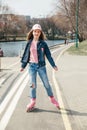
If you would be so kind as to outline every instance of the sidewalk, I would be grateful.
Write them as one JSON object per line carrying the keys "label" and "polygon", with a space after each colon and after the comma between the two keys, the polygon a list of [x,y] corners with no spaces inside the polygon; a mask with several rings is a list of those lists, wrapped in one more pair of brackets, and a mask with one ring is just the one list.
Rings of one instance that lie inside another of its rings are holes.
{"label": "sidewalk", "polygon": [[19,62],[20,58],[21,57],[1,57],[1,69],[5,69],[11,67],[13,65],[15,65],[13,64]]}
{"label": "sidewalk", "polygon": [[[20,67],[21,67],[19,63],[20,63],[20,57],[1,57],[0,60],[0,75],[4,73],[9,73],[10,70],[10,72],[15,70],[16,71],[20,71]],[[16,68],[14,67],[17,66]]]}
{"label": "sidewalk", "polygon": [[[70,55],[66,53],[64,53],[60,58],[58,62],[59,72],[56,76],[61,92],[62,90],[63,96],[63,101],[64,99],[66,103],[70,109],[74,119],[76,122],[80,130],[86,130],[87,128],[87,56],[82,56]],[[67,106],[64,107],[67,108]]]}
{"label": "sidewalk", "polygon": [[[73,130],[86,130],[87,128],[87,56],[83,56],[69,55],[66,53],[64,53],[60,58],[57,64],[59,69],[58,73],[54,73],[56,74],[56,78],[58,82],[60,90],[62,94],[62,97],[64,104],[65,109],[67,109],[68,114],[66,115],[70,116],[71,114],[72,121],[70,120],[71,125],[73,126]],[[38,124],[38,129],[47,125],[50,126],[50,124],[54,123],[55,125],[56,130],[61,126],[63,127],[63,123],[62,120],[61,115],[59,112],[55,111],[54,107],[51,106],[51,105],[42,91],[43,87],[40,86],[42,85],[39,81],[38,83],[40,88],[39,92],[40,96],[38,96],[37,106],[41,109],[40,112],[34,113],[34,125],[32,124],[34,128],[35,122],[39,124],[40,122],[40,127]],[[31,124],[33,119],[32,112],[30,115],[25,113],[25,108],[26,104],[25,100],[29,100],[26,95],[28,91],[28,89],[30,88],[26,87],[19,102],[14,114],[11,121],[13,121],[8,127],[8,129],[12,127],[13,129],[13,126],[10,126],[14,124],[12,123],[17,121],[13,119],[19,119],[19,125],[18,123],[16,124],[15,122],[14,126],[16,127],[20,125],[20,129],[21,127],[22,126],[26,126],[30,120],[30,124]],[[2,74],[4,73],[8,73],[14,71],[18,73],[19,73],[20,69],[20,58],[18,57],[4,57],[2,60],[2,71],[0,72],[0,76],[4,75]],[[23,124],[21,125],[21,120],[23,116],[25,120],[26,119],[27,119],[27,123],[22,120]],[[47,118],[50,123],[46,123],[47,120],[44,119]],[[43,105],[42,106],[41,101],[43,101]],[[51,70],[50,72],[51,73],[50,75],[52,76]],[[39,119],[40,115],[42,118]],[[45,113],[47,117],[44,116]],[[44,126],[42,123],[42,122],[45,124]],[[48,105],[45,104],[49,104],[49,108]],[[41,97],[42,95],[42,98],[38,98]],[[63,130],[65,129],[60,128]],[[78,129],[76,128],[77,126],[78,128]],[[9,58],[9,63],[8,61]],[[23,74],[22,72],[21,75]],[[17,115],[19,114],[20,116]],[[52,126],[54,127],[53,124]],[[15,127],[14,129],[16,129]],[[25,122],[25,125],[24,124]],[[52,130],[52,127],[51,128]]]}

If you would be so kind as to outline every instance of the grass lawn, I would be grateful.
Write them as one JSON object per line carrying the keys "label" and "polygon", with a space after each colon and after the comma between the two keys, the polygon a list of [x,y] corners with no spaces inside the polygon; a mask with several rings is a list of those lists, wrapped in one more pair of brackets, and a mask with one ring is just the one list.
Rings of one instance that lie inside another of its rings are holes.
{"label": "grass lawn", "polygon": [[78,48],[76,48],[76,45],[71,46],[67,51],[69,54],[76,55],[87,55],[87,40],[85,41],[84,41],[78,44]]}

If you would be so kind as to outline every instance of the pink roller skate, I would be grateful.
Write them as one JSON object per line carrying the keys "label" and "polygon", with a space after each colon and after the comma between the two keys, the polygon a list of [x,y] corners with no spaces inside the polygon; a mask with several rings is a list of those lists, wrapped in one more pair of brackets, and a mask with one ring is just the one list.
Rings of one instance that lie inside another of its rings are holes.
{"label": "pink roller skate", "polygon": [[59,110],[60,108],[59,103],[58,103],[54,97],[55,96],[50,96],[50,100]]}
{"label": "pink roller skate", "polygon": [[27,105],[26,112],[30,112],[30,111],[34,110],[35,102],[36,104],[36,99],[34,98],[32,98],[30,103]]}

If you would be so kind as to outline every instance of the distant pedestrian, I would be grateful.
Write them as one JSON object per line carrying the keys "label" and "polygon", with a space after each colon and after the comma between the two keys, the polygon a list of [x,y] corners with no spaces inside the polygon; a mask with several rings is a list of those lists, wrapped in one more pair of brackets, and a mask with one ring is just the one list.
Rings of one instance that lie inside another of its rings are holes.
{"label": "distant pedestrian", "polygon": [[0,47],[0,57],[3,57],[4,53],[3,55],[3,51]]}
{"label": "distant pedestrian", "polygon": [[51,53],[48,47],[46,42],[45,41],[45,36],[40,25],[39,24],[35,24],[32,28],[28,34],[27,41],[28,39],[28,42],[25,48],[24,53],[21,60],[22,63],[21,68],[22,66],[21,71],[23,71],[27,64],[28,62],[29,64],[29,72],[30,88],[30,96],[31,100],[29,104],[27,106],[26,111],[28,112],[32,110],[35,106],[36,102],[36,91],[37,85],[36,83],[37,71],[43,83],[50,100],[56,107],[60,109],[59,104],[56,100],[53,94],[51,86],[50,86],[46,70],[45,64],[46,64],[45,60],[45,56],[46,56],[49,62],[56,72],[58,70],[57,66],[56,66],[54,61],[51,55]]}
{"label": "distant pedestrian", "polygon": [[65,43],[67,46],[68,42],[68,39],[65,39]]}
{"label": "distant pedestrian", "polygon": [[67,43],[67,39],[65,39],[65,45]]}

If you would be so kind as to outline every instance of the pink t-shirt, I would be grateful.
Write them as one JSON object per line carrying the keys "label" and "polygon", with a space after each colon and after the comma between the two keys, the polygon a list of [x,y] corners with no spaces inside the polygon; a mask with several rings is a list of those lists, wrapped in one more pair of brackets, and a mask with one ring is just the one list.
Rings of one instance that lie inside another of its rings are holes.
{"label": "pink t-shirt", "polygon": [[30,62],[34,63],[38,63],[38,59],[37,50],[37,43],[33,42],[31,43],[30,52]]}

